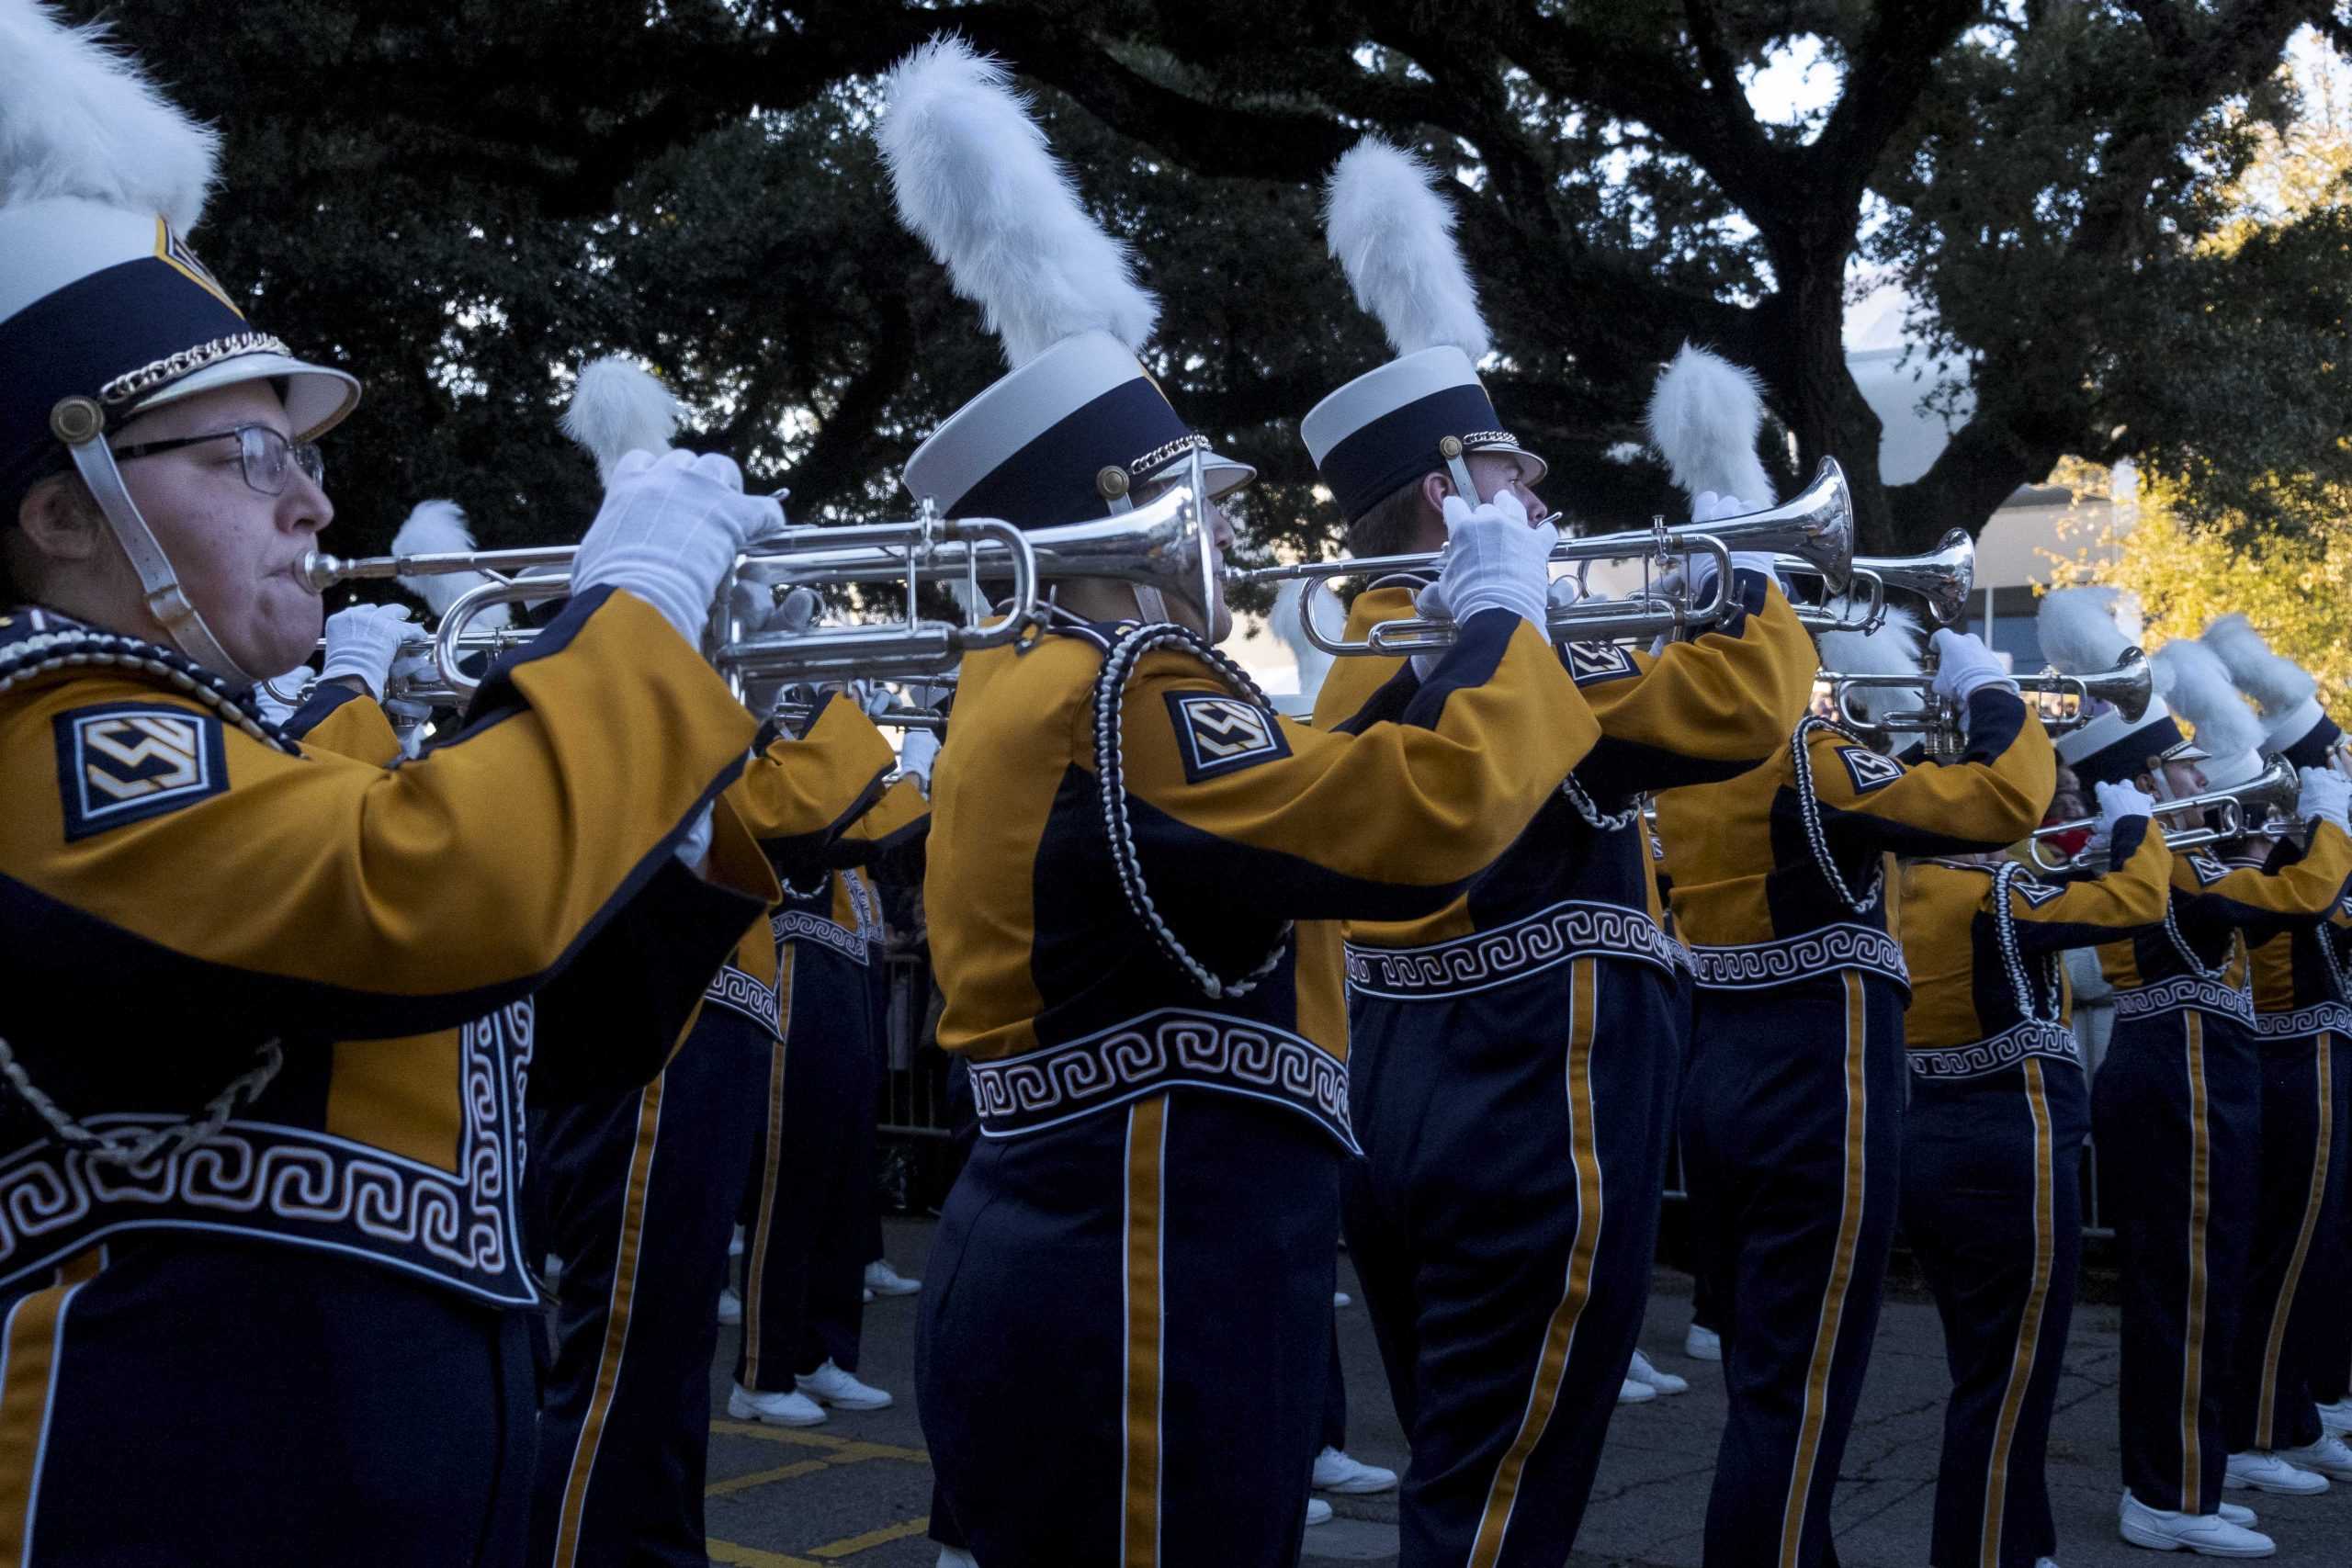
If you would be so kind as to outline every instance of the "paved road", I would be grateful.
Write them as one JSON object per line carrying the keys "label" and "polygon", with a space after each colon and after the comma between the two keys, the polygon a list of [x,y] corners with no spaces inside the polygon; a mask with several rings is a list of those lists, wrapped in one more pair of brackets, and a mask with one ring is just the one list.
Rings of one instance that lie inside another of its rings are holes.
{"label": "paved road", "polygon": [[[712,1562],[752,1568],[931,1568],[937,1550],[923,1538],[932,1479],[911,1402],[913,1300],[881,1301],[866,1311],[865,1378],[900,1394],[896,1408],[870,1414],[836,1413],[826,1426],[797,1431],[720,1420],[714,1425],[708,1520]],[[1643,1345],[1662,1368],[1690,1378],[1690,1393],[1618,1411],[1579,1545],[1576,1568],[1694,1568],[1723,1403],[1716,1370],[1680,1356],[1688,1281],[1668,1270],[1658,1277]],[[1926,1561],[1941,1409],[1948,1384],[1939,1329],[1928,1304],[1894,1302],[1883,1316],[1856,1433],[1848,1451],[1836,1506],[1838,1545],[1846,1568],[1919,1568]],[[2125,1547],[2114,1535],[2117,1330],[2114,1308],[2089,1304],[2078,1310],[2052,1443],[2051,1473],[2064,1568],[2185,1562]],[[1406,1457],[1363,1312],[1357,1306],[1338,1314],[1351,1404],[1351,1450],[1361,1458],[1403,1470]],[[2335,1566],[2352,1560],[2352,1488],[2307,1500],[2232,1495],[2256,1505],[2280,1546],[2277,1562]],[[1335,1498],[1339,1519],[1306,1532],[1306,1568],[1327,1562],[1395,1562],[1394,1498]],[[887,1226],[889,1256],[903,1274],[921,1274],[931,1226],[904,1221]],[[713,1408],[723,1411],[734,1331],[724,1330]],[[1342,1288],[1356,1288],[1342,1254]]]}

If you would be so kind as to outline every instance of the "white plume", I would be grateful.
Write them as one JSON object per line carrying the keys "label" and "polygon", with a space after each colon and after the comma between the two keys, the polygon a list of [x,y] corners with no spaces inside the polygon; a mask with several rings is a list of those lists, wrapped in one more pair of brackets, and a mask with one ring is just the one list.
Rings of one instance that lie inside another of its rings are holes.
{"label": "white plume", "polygon": [[[1883,624],[1874,632],[1832,631],[1821,633],[1816,639],[1823,670],[1850,674],[1917,674],[1922,664],[1923,629],[1919,617],[1906,607],[1887,606]],[[1874,721],[1882,712],[1917,706],[1917,694],[1860,688],[1849,694],[1849,703],[1859,717]],[[1860,607],[1842,595],[1826,606],[1842,615]]]}
{"label": "white plume", "polygon": [[167,99],[135,61],[108,46],[104,26],[73,27],[40,0],[0,0],[0,206],[60,197],[80,197],[142,212],[161,213],[183,235],[198,224],[217,172],[218,137]]}
{"label": "white plume", "polygon": [[583,366],[560,423],[563,433],[594,457],[601,478],[607,480],[619,459],[633,449],[657,454],[670,450],[681,412],[676,398],[650,372],[626,357],[606,355]]}
{"label": "white plume", "polygon": [[2216,759],[2234,758],[2262,749],[2264,728],[2232,681],[2227,668],[2213,651],[2194,639],[2181,638],[2167,643],[2152,657],[2154,669],[2169,707],[2194,726],[2196,745]]}
{"label": "white plume", "polygon": [[1490,340],[1475,289],[1453,237],[1457,220],[1453,208],[1434,186],[1439,175],[1414,155],[1377,137],[1365,137],[1340,159],[1326,185],[1326,223],[1329,254],[1340,262],[1361,307],[1378,321],[1399,356],[1441,345],[1457,346],[1475,362],[1489,352]]}
{"label": "white plume", "polygon": [[1067,170],[1053,155],[1000,60],[978,55],[961,37],[944,33],[922,45],[891,71],[886,84],[887,107],[876,132],[901,220],[947,268],[956,292],[978,305],[1014,369],[1070,336],[1099,329],[1136,351],[1149,336],[1158,318],[1158,299],[1136,283],[1129,247],[1106,234],[1084,208]]}
{"label": "white plume", "polygon": [[1736,496],[1759,511],[1773,505],[1779,498],[1756,452],[1765,412],[1759,386],[1754,373],[1687,342],[1657,378],[1646,412],[1649,439],[1664,457],[1675,484],[1694,499],[1702,491]]}
{"label": "white plume", "polygon": [[2316,694],[2315,679],[2292,661],[2274,652],[2243,614],[2231,614],[2215,620],[2202,634],[2201,641],[2219,657],[2236,686],[2256,701],[2264,715],[2276,719],[2284,716]]}
{"label": "white plume", "polygon": [[[461,508],[447,499],[419,502],[392,538],[394,555],[472,552],[477,545]],[[401,587],[424,601],[436,616],[444,614],[460,595],[491,581],[480,572],[404,575],[397,580]],[[478,630],[494,630],[509,625],[510,606],[501,604],[492,606],[470,623]]]}
{"label": "white plume", "polygon": [[[1312,644],[1301,625],[1299,604],[1308,584],[1294,580],[1282,583],[1270,615],[1270,629],[1293,655],[1298,669],[1298,693],[1310,708],[1333,664],[1335,657]],[[1337,638],[1345,631],[1344,620],[1332,624],[1340,612],[1339,601],[1330,593],[1318,592],[1311,603],[1317,626],[1327,637]]]}
{"label": "white plume", "polygon": [[2119,626],[2116,614],[2118,596],[2113,589],[2095,587],[2053,590],[2043,595],[2037,615],[2038,639],[2044,657],[2054,669],[2064,674],[2086,675],[2112,669],[2133,644]]}

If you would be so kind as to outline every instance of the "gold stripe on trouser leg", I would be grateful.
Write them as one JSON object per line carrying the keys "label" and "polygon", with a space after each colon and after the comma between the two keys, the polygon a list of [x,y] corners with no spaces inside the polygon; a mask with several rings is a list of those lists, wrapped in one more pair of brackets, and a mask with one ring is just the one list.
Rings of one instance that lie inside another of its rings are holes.
{"label": "gold stripe on trouser leg", "polygon": [[2185,1012],[2187,1077],[2189,1092],[2190,1134],[2190,1201],[2186,1242],[2188,1260],[2183,1350],[2180,1510],[2187,1513],[2204,1513],[2199,1483],[2201,1450],[2198,1425],[2204,1362],[2204,1324],[2208,1275],[2207,1241],[2210,1204],[2211,1159],[2209,1110],[2201,1015],[2192,1010]]}
{"label": "gold stripe on trouser leg", "polygon": [[2266,1354],[2259,1393],[2256,1446],[2264,1450],[2274,1449],[2276,1406],[2283,1344],[2298,1287],[2321,1216],[2329,1175],[2332,1132],[2332,1094],[2331,1038],[2323,1032],[2315,1041],[2315,1084],[2318,1110],[2316,1151],[2299,1235],[2275,1304],[2266,1345]]}
{"label": "gold stripe on trouser leg", "polygon": [[2021,1314],[2013,1361],[1988,1458],[1980,1546],[1980,1568],[1998,1568],[2007,1500],[2007,1474],[2016,1430],[2037,1355],[2054,1260],[2054,1181],[2052,1126],[2041,1062],[2030,1058],[2024,1064],[2028,1106],[2034,1131],[2034,1217],[2035,1259],[2029,1295]]}
{"label": "gold stripe on trouser leg", "polygon": [[1577,1182],[1578,1213],[1561,1295],[1549,1318],[1520,1426],[1490,1483],[1469,1562],[1471,1568],[1492,1568],[1502,1550],[1526,1463],[1554,1413],[1581,1314],[1590,1297],[1592,1270],[1603,1218],[1603,1182],[1596,1147],[1590,1066],[1595,1027],[1595,961],[1576,960],[1572,976],[1571,1027],[1565,1074],[1565,1098],[1569,1125],[1571,1162]]}
{"label": "gold stripe on trouser leg", "polygon": [[627,1180],[614,1275],[608,1301],[606,1330],[600,1351],[596,1380],[578,1438],[562,1499],[553,1568],[570,1568],[577,1553],[586,1491],[623,1363],[641,1247],[645,1206],[658,1134],[659,1109],[666,1077],[665,1071],[640,1091],[640,1112]]}
{"label": "gold stripe on trouser leg", "polygon": [[0,1341],[5,1343],[5,1360],[0,1362],[0,1562],[17,1564],[28,1562],[41,1462],[50,1424],[66,1310],[74,1294],[104,1267],[104,1249],[100,1247],[71,1258],[55,1269],[53,1283],[23,1298],[9,1311]]}
{"label": "gold stripe on trouser leg", "polygon": [[775,1216],[788,1056],[790,1010],[797,947],[786,943],[779,964],[779,1020],[786,1035],[771,1041],[771,1068],[759,1198],[755,1210],[752,1235],[747,1239],[742,1301],[744,1385],[748,1391],[759,1388],[764,1271]]}
{"label": "gold stripe on trouser leg", "polygon": [[1845,1103],[1841,1212],[1832,1269],[1823,1292],[1814,1348],[1808,1366],[1804,1402],[1781,1522],[1780,1562],[1784,1565],[1797,1562],[1824,1425],[1838,1339],[1852,1276],[1867,1191],[1865,1152],[1868,1093],[1865,1072],[1866,1017],[1861,976],[1849,968],[1842,976],[1846,990]]}
{"label": "gold stripe on trouser leg", "polygon": [[1137,1103],[1130,1109],[1125,1168],[1124,1288],[1126,1331],[1124,1371],[1123,1521],[1120,1562],[1124,1568],[1158,1568],[1160,1540],[1162,1357],[1164,1335],[1162,1300],[1164,1163],[1169,1099],[1162,1095]]}

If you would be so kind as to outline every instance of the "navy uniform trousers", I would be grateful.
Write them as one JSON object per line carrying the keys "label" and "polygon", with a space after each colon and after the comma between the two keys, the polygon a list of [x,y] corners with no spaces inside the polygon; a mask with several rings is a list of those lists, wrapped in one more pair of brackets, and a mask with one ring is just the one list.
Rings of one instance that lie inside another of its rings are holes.
{"label": "navy uniform trousers", "polygon": [[704,1490],[709,1421],[709,1371],[718,1342],[713,1303],[726,1279],[728,1249],[773,1035],[768,1024],[707,1003],[684,1043],[651,1084],[611,1100],[554,1110],[541,1117],[534,1176],[546,1185],[552,1247],[566,1263],[559,1292],[556,1357],[547,1391],[530,1555],[534,1568],[628,1563],[705,1565]]}
{"label": "navy uniform trousers", "polygon": [[2335,1156],[2331,1164],[2327,1206],[2322,1221],[2314,1292],[2321,1309],[2315,1314],[2312,1361],[2307,1370],[2312,1393],[2319,1404],[2331,1404],[2352,1397],[2352,1309],[2344,1304],[2352,1299],[2352,1035],[2333,1033],[2330,1077],[2335,1096],[2333,1105],[2336,1136]]}
{"label": "navy uniform trousers", "polygon": [[2136,1500],[2153,1508],[2201,1515],[2218,1512],[2227,1452],[2222,1410],[2245,1291],[2259,1184],[2261,1064],[2250,1032],[2227,1017],[2178,1008],[2142,1018],[2119,1019],[2093,1089],[2094,1128],[2099,1154],[2102,1207],[2116,1230],[2121,1273],[2121,1343],[2119,1412],[2123,1482]]}
{"label": "navy uniform trousers", "polygon": [[2257,1041],[2261,1074],[2259,1199],[2254,1220],[2246,1294],[2224,1406],[2224,1435],[2231,1451],[2302,1448],[2323,1436],[2313,1388],[2332,1335],[2328,1325],[2352,1316],[2352,1307],[2335,1284],[2326,1242],[2332,1202],[2339,1206],[2346,1153],[2345,1088],[2335,1080],[2335,1032]]}
{"label": "navy uniform trousers", "polygon": [[[743,1273],[743,1336],[734,1375],[739,1387],[764,1393],[792,1393],[798,1374],[815,1371],[829,1359],[844,1371],[856,1372],[860,1359],[865,1266],[871,1260],[880,1061],[863,1005],[833,1006],[850,988],[794,984],[795,957],[787,956],[786,1029],[752,1087],[754,1136],[744,1164],[749,1173]],[[866,995],[861,970],[852,1002]]]}
{"label": "navy uniform trousers", "polygon": [[70,1568],[334,1563],[362,1568],[515,1568],[522,1562],[536,1441],[535,1312],[495,1310],[383,1268],[292,1247],[147,1233],[77,1254],[6,1298],[0,1381],[0,1559]]}
{"label": "navy uniform trousers", "polygon": [[1871,1352],[1896,1220],[1903,1112],[1906,1091],[1902,989],[1889,979],[1849,968],[1764,990],[1699,989],[1680,1122],[1700,1260],[1723,1291],[1724,1372],[1729,1407],[1704,1529],[1707,1568],[1835,1563],[1828,1509]]}
{"label": "navy uniform trousers", "polygon": [[1175,1090],[1011,1138],[982,1138],[948,1199],[924,1278],[916,1364],[921,1416],[939,1488],[977,1561],[1004,1568],[1284,1568],[1297,1560],[1323,1416],[1335,1271],[1339,1147],[1306,1118],[1212,1090]]}
{"label": "navy uniform trousers", "polygon": [[2081,1248],[2080,1152],[2090,1129],[2089,1086],[2078,1064],[2033,1057],[1993,1073],[1953,1081],[1916,1078],[1903,1133],[1902,1229],[1937,1302],[1954,1388],[1945,1414],[1930,1555],[1932,1568],[2028,1568],[2057,1549],[2045,1472],[2048,1434],[2076,1291]]}
{"label": "navy uniform trousers", "polygon": [[1341,1182],[1347,1235],[1412,1457],[1400,1495],[1401,1563],[1405,1568],[1559,1564],[1571,1549],[1641,1323],[1653,1261],[1679,1058],[1673,982],[1645,965],[1585,957],[1573,961],[1566,998],[1555,973],[1467,998],[1351,1009],[1351,1112],[1367,1159],[1351,1165]]}

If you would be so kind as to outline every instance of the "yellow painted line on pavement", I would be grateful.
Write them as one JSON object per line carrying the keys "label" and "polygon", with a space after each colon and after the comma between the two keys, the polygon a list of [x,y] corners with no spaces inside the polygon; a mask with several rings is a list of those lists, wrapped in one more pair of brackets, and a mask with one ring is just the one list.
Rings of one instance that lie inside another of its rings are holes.
{"label": "yellow painted line on pavement", "polygon": [[795,1462],[775,1468],[727,1478],[707,1483],[705,1490],[707,1497],[723,1495],[831,1468],[836,1461],[827,1459],[813,1459]]}
{"label": "yellow painted line on pavement", "polygon": [[816,1449],[835,1455],[835,1462],[844,1463],[882,1458],[928,1465],[930,1459],[927,1450],[829,1437],[808,1431],[756,1422],[715,1419],[709,1426],[714,1434],[748,1438],[765,1441]]}
{"label": "yellow painted line on pavement", "polygon": [[879,1546],[923,1533],[928,1528],[929,1520],[926,1515],[812,1549],[810,1554],[814,1558],[830,1561],[843,1559]]}
{"label": "yellow painted line on pavement", "polygon": [[804,1558],[756,1549],[707,1537],[705,1549],[712,1563],[728,1564],[732,1568],[820,1568],[820,1564]]}

